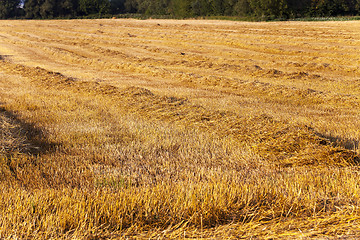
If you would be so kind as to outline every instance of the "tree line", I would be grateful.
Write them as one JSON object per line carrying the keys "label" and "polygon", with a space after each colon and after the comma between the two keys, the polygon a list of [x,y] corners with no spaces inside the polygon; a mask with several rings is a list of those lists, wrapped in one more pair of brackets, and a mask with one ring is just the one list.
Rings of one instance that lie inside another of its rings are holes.
{"label": "tree line", "polygon": [[87,16],[99,17],[130,13],[152,16],[164,16],[186,18],[190,17],[213,16],[226,16],[253,17],[264,20],[273,19],[285,19],[303,17],[351,16],[360,15],[360,0],[0,0],[0,19],[16,18],[37,19],[70,18],[84,17]]}

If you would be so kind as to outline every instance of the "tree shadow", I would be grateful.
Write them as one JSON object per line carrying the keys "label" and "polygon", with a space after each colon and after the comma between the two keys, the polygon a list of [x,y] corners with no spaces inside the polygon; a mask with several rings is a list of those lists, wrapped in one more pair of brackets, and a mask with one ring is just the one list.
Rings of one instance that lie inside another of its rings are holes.
{"label": "tree shadow", "polygon": [[10,55],[0,55],[0,61],[4,61],[10,58],[12,56]]}
{"label": "tree shadow", "polygon": [[359,150],[359,143],[360,141],[357,139],[351,138],[347,138],[335,136],[319,133],[317,133],[318,136],[325,139],[331,144],[335,146],[342,147],[348,150],[355,151]]}
{"label": "tree shadow", "polygon": [[[18,142],[17,146],[13,146],[14,149],[10,146],[8,150],[15,152],[18,152],[36,156],[41,154],[55,151],[60,145],[59,143],[49,142],[47,139],[46,134],[44,130],[35,126],[34,124],[26,122],[22,120],[14,113],[10,111],[7,111],[4,107],[0,107],[0,113],[7,123],[12,125],[7,130],[7,136],[3,136],[6,138],[7,137],[14,139],[13,143],[14,142]],[[0,131],[2,127],[0,124]]]}

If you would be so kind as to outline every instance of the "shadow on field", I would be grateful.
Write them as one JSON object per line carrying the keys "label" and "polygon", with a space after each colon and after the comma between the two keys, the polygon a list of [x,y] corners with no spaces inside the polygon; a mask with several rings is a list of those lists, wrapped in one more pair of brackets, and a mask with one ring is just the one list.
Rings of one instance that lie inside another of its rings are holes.
{"label": "shadow on field", "polygon": [[6,60],[10,57],[12,56],[10,55],[0,55],[0,61],[2,61]]}
{"label": "shadow on field", "polygon": [[337,137],[325,134],[319,133],[318,132],[318,136],[328,140],[333,145],[342,147],[348,150],[357,151],[359,150],[359,140],[352,138],[347,138]]}
{"label": "shadow on field", "polygon": [[43,130],[37,127],[18,118],[18,116],[12,112],[8,111],[3,107],[0,107],[0,151],[4,151],[8,154],[11,154],[13,152],[18,152],[33,155],[37,155],[54,151],[59,144],[46,141],[46,136]]}

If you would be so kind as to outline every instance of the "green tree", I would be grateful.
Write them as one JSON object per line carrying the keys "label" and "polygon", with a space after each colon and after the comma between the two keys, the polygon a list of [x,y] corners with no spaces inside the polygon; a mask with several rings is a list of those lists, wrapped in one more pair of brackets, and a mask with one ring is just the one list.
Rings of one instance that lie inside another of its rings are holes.
{"label": "green tree", "polygon": [[59,2],[59,8],[58,12],[59,16],[66,17],[75,17],[78,13],[78,0],[64,0]]}
{"label": "green tree", "polygon": [[56,0],[45,0],[44,3],[41,4],[40,9],[40,14],[43,19],[49,18],[53,18],[57,16],[58,15],[57,8],[57,4]]}
{"label": "green tree", "polygon": [[300,0],[302,1],[296,0],[287,0],[288,10],[288,11],[292,18],[293,17],[302,17],[308,14],[309,11],[311,7],[311,1],[313,0]]}
{"label": "green tree", "polygon": [[359,9],[357,7],[357,3],[360,3],[360,1],[352,0],[345,1],[343,0],[342,3],[343,7],[346,12],[346,14],[354,15],[359,14]]}
{"label": "green tree", "polygon": [[109,13],[110,9],[110,2],[107,0],[79,0],[79,9],[82,14],[86,15],[99,14],[100,17],[103,14]]}
{"label": "green tree", "polygon": [[60,17],[75,17],[78,13],[78,0],[27,0],[24,5],[24,9],[26,13],[26,18],[40,18],[44,19]]}
{"label": "green tree", "polygon": [[233,10],[233,14],[239,16],[248,16],[253,14],[252,10],[250,6],[249,0],[238,0],[235,4]]}
{"label": "green tree", "polygon": [[21,3],[17,0],[1,0],[0,3],[0,19],[5,19],[15,17],[17,11],[18,5]]}
{"label": "green tree", "polygon": [[138,12],[143,14],[152,15],[164,15],[168,14],[168,9],[170,1],[168,0],[138,0]]}
{"label": "green tree", "polygon": [[138,1],[136,0],[126,0],[124,4],[126,14],[127,13],[137,13],[138,11]]}
{"label": "green tree", "polygon": [[255,16],[262,17],[268,19],[283,18],[287,16],[287,4],[285,0],[250,0],[249,3],[252,11]]}
{"label": "green tree", "polygon": [[44,2],[44,0],[28,0],[25,2],[24,9],[26,13],[25,17],[28,18],[32,19],[41,18],[40,9],[41,6]]}
{"label": "green tree", "polygon": [[186,17],[190,17],[194,16],[194,14],[192,10],[192,1],[190,0],[172,0],[169,5],[169,12],[173,14],[174,16],[186,18]]}
{"label": "green tree", "polygon": [[319,16],[323,17],[328,16],[333,16],[340,15],[344,12],[342,9],[342,7],[340,1],[342,0],[313,0],[311,4],[310,15],[315,16]]}
{"label": "green tree", "polygon": [[110,3],[110,11],[113,15],[114,14],[124,13],[125,9],[125,0],[111,0]]}
{"label": "green tree", "polygon": [[224,15],[225,9],[225,1],[223,0],[209,0],[211,7],[212,11],[212,15],[215,15],[219,16]]}
{"label": "green tree", "polygon": [[227,16],[230,16],[235,14],[235,7],[237,4],[238,0],[225,0],[223,6],[224,10],[223,14]]}
{"label": "green tree", "polygon": [[192,10],[192,13],[196,16],[208,16],[213,14],[212,11],[212,7],[209,1],[207,0],[197,0],[193,1],[191,6]]}

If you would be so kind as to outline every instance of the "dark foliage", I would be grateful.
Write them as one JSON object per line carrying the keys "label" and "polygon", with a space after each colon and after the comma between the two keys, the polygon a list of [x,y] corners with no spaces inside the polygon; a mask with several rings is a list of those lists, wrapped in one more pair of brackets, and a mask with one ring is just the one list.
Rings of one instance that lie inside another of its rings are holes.
{"label": "dark foliage", "polygon": [[360,0],[26,0],[24,4],[19,0],[0,0],[0,19],[22,17],[39,19],[64,18],[71,18],[85,16],[96,16],[100,17],[109,14],[117,15],[115,14],[133,13],[147,15],[158,15],[181,18],[203,16],[228,16],[251,17],[264,20],[271,19],[283,19],[303,17],[351,16],[360,14]]}
{"label": "dark foliage", "polygon": [[18,6],[20,2],[17,0],[0,0],[0,19],[5,19],[14,17],[19,13],[18,8]]}

